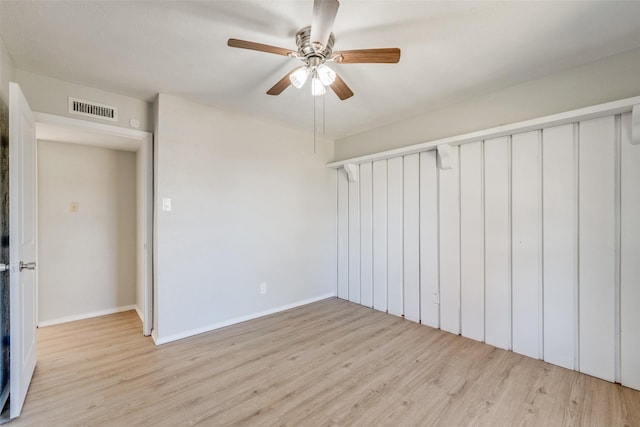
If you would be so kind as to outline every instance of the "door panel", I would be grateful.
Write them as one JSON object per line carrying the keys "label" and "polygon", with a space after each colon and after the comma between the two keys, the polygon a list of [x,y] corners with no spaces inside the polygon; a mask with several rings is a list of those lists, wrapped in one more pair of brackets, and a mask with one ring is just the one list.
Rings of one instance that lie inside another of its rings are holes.
{"label": "door panel", "polygon": [[[11,324],[10,365],[10,417],[15,418],[20,414],[36,364],[36,298],[37,263],[36,232],[36,192],[35,119],[18,85],[11,83],[10,88],[10,139],[9,143],[10,185],[10,262],[11,266],[10,281],[10,320]],[[33,269],[21,269],[21,262],[33,263]]]}

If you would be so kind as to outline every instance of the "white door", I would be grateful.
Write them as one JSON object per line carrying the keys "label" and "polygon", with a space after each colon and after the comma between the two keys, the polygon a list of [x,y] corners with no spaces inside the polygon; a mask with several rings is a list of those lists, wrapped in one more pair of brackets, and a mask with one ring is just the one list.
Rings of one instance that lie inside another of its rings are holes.
{"label": "white door", "polygon": [[10,191],[9,195],[10,219],[10,327],[10,417],[14,418],[20,415],[26,395],[36,365],[36,287],[37,273],[35,269],[37,252],[36,239],[36,121],[18,84],[10,83],[9,130],[9,171]]}

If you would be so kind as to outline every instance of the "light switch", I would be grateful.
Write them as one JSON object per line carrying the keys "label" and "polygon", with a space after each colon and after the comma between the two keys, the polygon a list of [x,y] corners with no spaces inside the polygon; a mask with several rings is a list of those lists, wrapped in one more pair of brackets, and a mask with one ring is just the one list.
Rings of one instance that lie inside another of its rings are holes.
{"label": "light switch", "polygon": [[79,212],[79,203],[77,202],[71,202],[70,205],[70,212],[75,213]]}
{"label": "light switch", "polygon": [[170,198],[162,198],[162,210],[165,211],[172,211],[171,200]]}

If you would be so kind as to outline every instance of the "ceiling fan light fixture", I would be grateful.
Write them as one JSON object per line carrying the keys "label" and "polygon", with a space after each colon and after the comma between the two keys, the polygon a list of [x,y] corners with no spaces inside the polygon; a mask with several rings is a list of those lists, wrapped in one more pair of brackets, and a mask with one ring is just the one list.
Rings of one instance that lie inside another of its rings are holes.
{"label": "ceiling fan light fixture", "polygon": [[304,85],[309,75],[309,71],[307,67],[303,67],[293,72],[290,76],[290,80],[293,86],[299,89]]}
{"label": "ceiling fan light fixture", "polygon": [[326,88],[318,77],[314,76],[313,78],[312,76],[311,87],[311,92],[313,96],[321,96],[325,94],[326,92]]}
{"label": "ceiling fan light fixture", "polygon": [[330,86],[336,79],[336,72],[326,65],[322,63],[317,69],[318,77],[324,86]]}

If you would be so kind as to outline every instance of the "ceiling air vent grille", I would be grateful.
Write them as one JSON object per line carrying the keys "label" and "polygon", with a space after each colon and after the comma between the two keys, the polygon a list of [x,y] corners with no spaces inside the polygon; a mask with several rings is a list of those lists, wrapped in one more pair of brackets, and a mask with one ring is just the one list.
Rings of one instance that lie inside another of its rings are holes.
{"label": "ceiling air vent grille", "polygon": [[118,121],[118,112],[116,107],[106,105],[88,101],[70,97],[68,98],[69,106],[69,113],[82,116],[95,118],[112,121]]}

